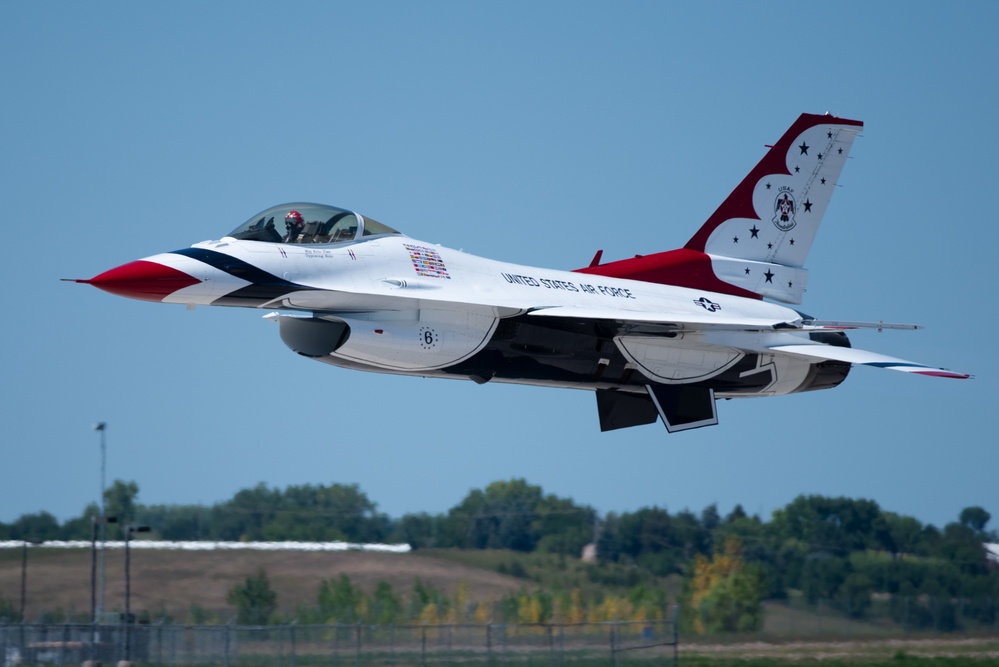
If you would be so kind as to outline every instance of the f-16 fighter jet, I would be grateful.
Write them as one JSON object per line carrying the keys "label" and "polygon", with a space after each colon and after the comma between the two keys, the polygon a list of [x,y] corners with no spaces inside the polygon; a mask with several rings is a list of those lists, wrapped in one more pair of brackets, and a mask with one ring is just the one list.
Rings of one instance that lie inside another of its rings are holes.
{"label": "f-16 fighter jet", "polygon": [[600,251],[588,266],[569,271],[508,264],[414,239],[359,212],[315,203],[287,203],[260,212],[221,238],[124,264],[82,282],[120,296],[167,303],[265,309],[286,345],[300,355],[339,367],[393,374],[539,385],[593,391],[602,431],[662,421],[670,432],[717,424],[716,399],[771,396],[836,387],[858,365],[939,377],[968,378],[963,374],[853,348],[844,332],[850,329],[916,329],[913,325],[818,320],[789,306],[799,304],[808,281],[805,260],[862,122],[832,116],[803,114],[798,119],[682,248],[602,264]]}

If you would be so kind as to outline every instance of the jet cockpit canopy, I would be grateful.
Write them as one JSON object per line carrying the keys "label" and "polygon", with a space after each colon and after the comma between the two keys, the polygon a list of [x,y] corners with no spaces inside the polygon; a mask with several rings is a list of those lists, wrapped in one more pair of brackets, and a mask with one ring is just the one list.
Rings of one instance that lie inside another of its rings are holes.
{"label": "jet cockpit canopy", "polygon": [[327,205],[301,202],[284,204],[270,208],[253,216],[226,236],[241,240],[251,240],[278,243],[307,244],[331,244],[351,242],[367,237],[390,234],[400,234],[395,229],[351,211]]}

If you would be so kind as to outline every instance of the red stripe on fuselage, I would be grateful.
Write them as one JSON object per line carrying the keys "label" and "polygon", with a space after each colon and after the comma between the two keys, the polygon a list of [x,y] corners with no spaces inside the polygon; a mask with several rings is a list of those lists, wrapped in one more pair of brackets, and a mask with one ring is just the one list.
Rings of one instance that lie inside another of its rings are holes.
{"label": "red stripe on fuselage", "polygon": [[674,250],[637,257],[579,269],[574,272],[614,278],[636,280],[659,284],[671,285],[757,299],[762,299],[761,295],[720,280],[714,273],[710,257],[702,252],[683,248]]}

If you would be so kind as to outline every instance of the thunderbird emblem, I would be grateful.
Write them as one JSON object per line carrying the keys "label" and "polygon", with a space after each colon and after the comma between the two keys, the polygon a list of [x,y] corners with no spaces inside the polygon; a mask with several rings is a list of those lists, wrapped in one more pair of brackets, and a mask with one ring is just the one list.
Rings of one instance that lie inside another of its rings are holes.
{"label": "thunderbird emblem", "polygon": [[796,222],[794,218],[796,206],[792,190],[786,187],[782,187],[779,192],[774,204],[775,214],[772,220],[776,227],[782,231],[787,232],[796,226]]}

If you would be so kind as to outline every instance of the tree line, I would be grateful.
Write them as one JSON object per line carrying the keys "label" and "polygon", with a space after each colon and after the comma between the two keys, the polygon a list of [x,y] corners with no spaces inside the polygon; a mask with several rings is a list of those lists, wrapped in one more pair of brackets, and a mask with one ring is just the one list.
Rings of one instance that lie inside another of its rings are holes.
{"label": "tree line", "polygon": [[[963,604],[963,614],[994,625],[999,601],[999,568],[990,560],[983,544],[999,540],[988,527],[992,516],[982,507],[968,507],[942,529],[880,508],[873,500],[801,495],[765,520],[737,506],[724,517],[713,504],[698,513],[649,506],[632,512],[599,514],[592,507],[550,494],[520,478],[470,491],[463,500],[443,514],[413,513],[390,519],[356,484],[300,485],[279,489],[261,483],[213,506],[139,504],[137,484],[116,479],[103,497],[107,514],[127,523],[149,524],[154,538],[170,540],[408,542],[413,548],[490,549],[579,557],[585,545],[594,544],[599,566],[588,572],[594,583],[625,588],[647,586],[649,579],[678,575],[684,577],[684,604],[702,610],[713,607],[740,610],[722,627],[735,630],[758,623],[760,600],[783,600],[793,594],[809,601],[830,600],[846,615],[862,619],[877,596],[888,597],[910,624],[947,630],[957,624],[956,604]],[[23,515],[9,524],[0,523],[0,540],[89,540],[93,517],[100,515],[100,507],[91,503],[80,516],[61,523],[48,512]],[[932,613],[912,612],[911,599],[932,599]]]}
{"label": "tree line", "polygon": [[[512,591],[493,601],[471,601],[467,583],[461,582],[451,596],[416,577],[410,591],[397,591],[386,581],[379,581],[371,592],[366,592],[355,585],[345,573],[320,582],[314,600],[300,602],[293,612],[279,612],[277,604],[277,593],[272,587],[266,571],[262,569],[229,589],[227,601],[235,611],[234,621],[239,625],[298,624],[400,624],[521,623],[525,624],[663,620],[668,612],[668,600],[663,588],[638,585],[621,595],[594,595],[559,587]],[[206,615],[201,622],[220,622],[224,620]]]}

